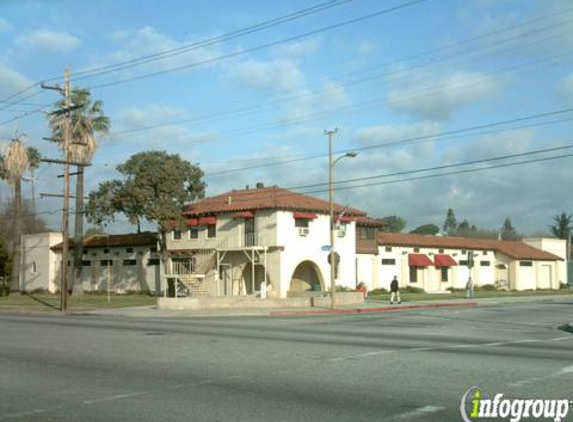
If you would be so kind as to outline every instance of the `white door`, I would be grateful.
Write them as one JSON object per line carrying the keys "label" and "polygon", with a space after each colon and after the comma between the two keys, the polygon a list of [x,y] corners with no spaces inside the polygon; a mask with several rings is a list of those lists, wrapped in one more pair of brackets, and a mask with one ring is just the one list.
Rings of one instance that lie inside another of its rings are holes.
{"label": "white door", "polygon": [[540,289],[550,289],[552,286],[552,269],[551,265],[542,265],[541,268],[540,280],[538,280],[537,288]]}

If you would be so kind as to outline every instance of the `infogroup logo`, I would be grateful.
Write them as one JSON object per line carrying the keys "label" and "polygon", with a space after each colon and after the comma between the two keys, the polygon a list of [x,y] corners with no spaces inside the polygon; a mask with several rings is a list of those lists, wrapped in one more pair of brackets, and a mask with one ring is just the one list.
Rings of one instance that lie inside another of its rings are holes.
{"label": "infogroup logo", "polygon": [[500,393],[496,394],[493,399],[485,398],[482,392],[479,388],[474,386],[465,392],[461,399],[460,408],[461,416],[465,422],[473,422],[483,419],[496,418],[507,419],[511,422],[518,422],[525,418],[530,419],[561,421],[567,416],[571,402],[569,399],[516,399],[504,398],[504,395]]}

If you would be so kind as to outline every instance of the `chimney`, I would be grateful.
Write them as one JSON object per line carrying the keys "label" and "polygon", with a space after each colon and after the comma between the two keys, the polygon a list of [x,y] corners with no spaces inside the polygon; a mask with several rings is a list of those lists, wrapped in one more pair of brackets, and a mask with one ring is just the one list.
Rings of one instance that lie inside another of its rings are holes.
{"label": "chimney", "polygon": [[232,204],[232,197],[230,196],[228,196],[228,204]]}
{"label": "chimney", "polygon": [[264,183],[262,182],[257,182],[256,184],[256,188],[259,189],[265,188],[264,187]]}

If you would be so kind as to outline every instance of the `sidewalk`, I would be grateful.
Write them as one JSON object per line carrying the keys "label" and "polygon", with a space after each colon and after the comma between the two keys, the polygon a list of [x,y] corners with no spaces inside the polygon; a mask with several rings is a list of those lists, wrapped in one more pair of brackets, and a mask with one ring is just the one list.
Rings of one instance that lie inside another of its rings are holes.
{"label": "sidewalk", "polygon": [[549,303],[554,302],[567,302],[573,304],[573,296],[553,295],[549,296],[542,296],[483,298],[468,301],[461,299],[453,299],[434,301],[404,302],[399,305],[390,305],[384,300],[368,300],[364,303],[359,305],[340,306],[335,309],[313,307],[297,308],[236,309],[202,310],[160,310],[153,306],[142,306],[126,308],[104,309],[70,312],[73,315],[85,315],[114,316],[140,318],[179,318],[225,316],[295,316],[318,315],[378,313],[389,312],[405,312],[415,310],[421,310],[460,307],[493,306],[503,304],[543,302]]}

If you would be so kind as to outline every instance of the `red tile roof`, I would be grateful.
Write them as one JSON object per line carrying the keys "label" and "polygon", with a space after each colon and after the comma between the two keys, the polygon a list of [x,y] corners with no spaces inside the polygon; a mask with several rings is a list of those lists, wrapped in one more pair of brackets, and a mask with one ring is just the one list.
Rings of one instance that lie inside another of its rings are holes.
{"label": "red tile roof", "polygon": [[[329,214],[329,202],[324,200],[305,195],[277,187],[268,187],[245,190],[235,190],[201,200],[190,205],[184,213],[187,216],[197,216],[231,212],[262,210],[283,210],[303,212],[311,212],[325,214]],[[368,215],[360,210],[352,208],[346,208],[345,215],[357,217]],[[336,213],[342,212],[346,207],[335,203],[334,209]]]}
{"label": "red tile roof", "polygon": [[519,241],[504,241],[481,239],[440,236],[410,234],[378,233],[378,245],[409,246],[439,248],[448,248],[478,250],[491,250],[502,253],[513,259],[526,260],[543,260],[550,261],[561,260],[561,258],[553,254],[538,249]]}
{"label": "red tile roof", "polygon": [[[85,237],[82,241],[82,246],[85,248],[98,247],[118,247],[149,246],[153,246],[157,244],[157,234],[150,232],[146,232],[139,234],[100,235],[93,235]],[[57,250],[62,249],[62,242],[53,246],[52,249]],[[74,244],[73,239],[70,239],[69,244],[70,248],[72,248]]]}

